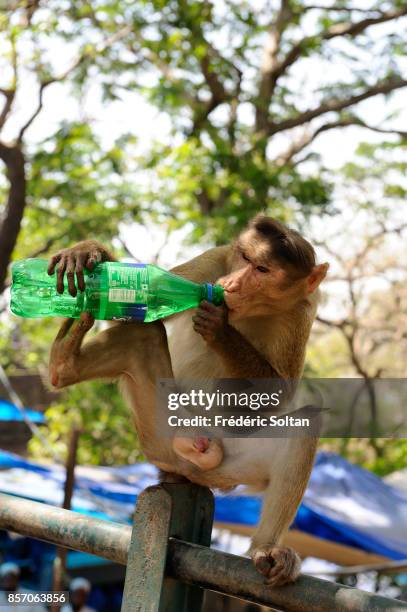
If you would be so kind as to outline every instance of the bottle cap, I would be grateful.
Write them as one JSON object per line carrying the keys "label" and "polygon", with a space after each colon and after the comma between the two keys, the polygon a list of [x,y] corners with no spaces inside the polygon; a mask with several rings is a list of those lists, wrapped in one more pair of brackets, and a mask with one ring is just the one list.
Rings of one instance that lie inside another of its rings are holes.
{"label": "bottle cap", "polygon": [[224,290],[222,286],[218,285],[213,285],[207,282],[205,286],[206,288],[206,297],[207,301],[212,303],[216,305],[220,305],[224,299]]}

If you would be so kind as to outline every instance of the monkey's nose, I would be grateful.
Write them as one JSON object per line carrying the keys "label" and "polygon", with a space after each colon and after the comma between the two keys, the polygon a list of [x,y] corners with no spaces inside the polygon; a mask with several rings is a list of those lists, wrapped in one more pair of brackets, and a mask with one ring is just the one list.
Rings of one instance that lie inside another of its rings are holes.
{"label": "monkey's nose", "polygon": [[240,282],[231,279],[224,284],[224,287],[225,291],[230,292],[235,292],[239,291],[240,287]]}

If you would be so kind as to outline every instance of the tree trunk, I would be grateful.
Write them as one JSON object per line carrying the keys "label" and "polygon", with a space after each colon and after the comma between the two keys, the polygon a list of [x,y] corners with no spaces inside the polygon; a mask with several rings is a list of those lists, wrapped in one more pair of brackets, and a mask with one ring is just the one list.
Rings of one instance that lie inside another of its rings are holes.
{"label": "tree trunk", "polygon": [[26,203],[26,190],[25,159],[22,150],[17,146],[10,146],[0,143],[0,158],[5,163],[7,171],[7,176],[10,186],[7,201],[0,225],[0,294],[4,291],[8,267],[19,233]]}

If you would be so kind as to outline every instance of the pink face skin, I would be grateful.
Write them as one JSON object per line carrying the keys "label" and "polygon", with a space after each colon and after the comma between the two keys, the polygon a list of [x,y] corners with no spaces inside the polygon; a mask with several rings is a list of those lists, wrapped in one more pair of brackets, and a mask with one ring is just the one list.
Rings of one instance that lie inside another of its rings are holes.
{"label": "pink face skin", "polygon": [[289,283],[289,273],[276,263],[269,262],[267,255],[267,247],[257,244],[254,248],[249,232],[242,236],[236,249],[232,265],[232,272],[216,281],[225,288],[225,302],[229,309],[228,316],[228,321],[235,321],[256,316],[268,316],[287,310],[290,304],[295,304],[315,290],[326,274],[328,264],[323,264],[316,266],[309,276]]}
{"label": "pink face skin", "polygon": [[284,288],[284,282],[287,278],[286,273],[282,268],[275,264],[266,263],[251,256],[250,250],[237,249],[232,266],[232,270],[228,275],[218,279],[217,283],[223,286],[225,290],[225,301],[229,311],[228,317],[230,321],[251,317],[268,315],[273,313],[287,293],[287,288]]}
{"label": "pink face skin", "polygon": [[176,436],[173,441],[173,449],[177,455],[189,461],[204,471],[217,467],[221,462],[223,458],[223,450],[219,441],[210,439],[206,437],[199,437],[191,438]]}

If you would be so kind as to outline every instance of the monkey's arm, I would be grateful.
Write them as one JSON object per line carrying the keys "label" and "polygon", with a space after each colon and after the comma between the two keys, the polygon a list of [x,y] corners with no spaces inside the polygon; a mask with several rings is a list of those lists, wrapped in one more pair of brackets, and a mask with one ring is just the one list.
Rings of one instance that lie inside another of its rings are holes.
{"label": "monkey's arm", "polygon": [[207,302],[202,302],[193,318],[194,328],[223,360],[231,377],[254,378],[265,378],[296,379],[300,377],[303,365],[305,342],[303,346],[297,346],[293,339],[291,347],[286,344],[284,348],[285,356],[285,367],[276,367],[261,353],[238,331],[227,322],[227,309],[223,307],[217,307]]}
{"label": "monkey's arm", "polygon": [[230,325],[226,325],[222,336],[211,343],[212,348],[218,353],[226,364],[229,371],[232,377],[261,378],[282,378],[284,377],[243,335]]}
{"label": "monkey's arm", "polygon": [[276,367],[263,355],[239,332],[228,324],[223,341],[218,341],[213,347],[227,365],[232,377],[241,378],[274,378],[282,380],[290,380],[294,382],[300,378],[303,367],[303,352],[299,349],[291,351],[291,357],[286,359],[286,366]]}
{"label": "monkey's arm", "polygon": [[211,248],[200,255],[185,263],[177,266],[171,269],[172,272],[192,281],[200,283],[207,282],[214,282],[225,273],[226,269],[228,256],[230,255],[231,249],[230,245]]}
{"label": "monkey's arm", "polygon": [[[134,356],[133,351],[137,341],[143,333],[139,325],[115,324],[82,345],[86,333],[92,327],[94,320],[85,312],[79,321],[68,319],[64,321],[52,346],[49,370],[52,384],[60,388],[86,380],[98,378],[116,378],[125,370],[130,368]],[[63,291],[65,274],[68,281],[68,288],[71,295],[77,295],[74,280],[76,275],[78,288],[84,291],[84,268],[92,269],[95,263],[102,261],[115,261],[115,257],[106,247],[94,240],[87,240],[60,251],[51,258],[48,271],[51,275],[57,268],[57,287],[59,292]],[[182,265],[175,268],[174,272],[197,282],[209,282],[216,279],[224,273],[224,268],[229,247],[219,247],[210,250]]]}
{"label": "monkey's arm", "polygon": [[[48,274],[53,274],[56,268],[57,274],[57,289],[59,293],[63,293],[64,287],[64,276],[66,275],[69,293],[75,297],[77,292],[74,280],[76,275],[78,289],[81,291],[85,291],[84,269],[91,270],[96,263],[106,261],[118,261],[109,249],[95,240],[85,240],[71,247],[61,250],[51,257],[48,269]],[[195,282],[214,282],[225,273],[225,267],[231,250],[230,246],[214,247],[185,263],[174,267],[171,271]]]}

